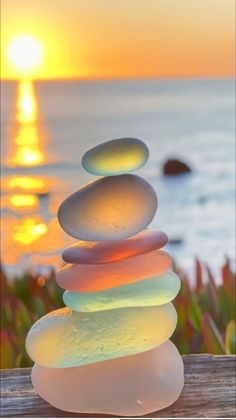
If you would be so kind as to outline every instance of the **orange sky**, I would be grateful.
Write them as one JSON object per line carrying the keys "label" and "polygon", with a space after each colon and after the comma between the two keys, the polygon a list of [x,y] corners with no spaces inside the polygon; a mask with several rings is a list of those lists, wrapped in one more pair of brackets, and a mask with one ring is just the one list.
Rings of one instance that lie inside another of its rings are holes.
{"label": "orange sky", "polygon": [[3,79],[19,78],[19,73],[6,57],[7,44],[16,36],[22,34],[32,35],[43,44],[44,52],[42,62],[30,75],[34,78],[110,78],[137,77],[232,76],[234,72],[234,60],[235,0],[40,0],[2,0],[1,75]]}

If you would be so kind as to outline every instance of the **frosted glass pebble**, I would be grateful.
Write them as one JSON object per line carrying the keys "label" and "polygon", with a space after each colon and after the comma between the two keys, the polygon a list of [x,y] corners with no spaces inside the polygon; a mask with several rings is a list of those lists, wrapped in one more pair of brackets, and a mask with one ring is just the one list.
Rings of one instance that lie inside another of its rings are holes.
{"label": "frosted glass pebble", "polygon": [[142,167],[146,162],[149,156],[149,151],[145,143],[138,139],[132,138],[121,138],[102,143],[87,151],[82,158],[82,165],[85,170],[95,175],[117,175],[133,171]]}
{"label": "frosted glass pebble", "polygon": [[61,255],[65,262],[79,264],[98,264],[117,261],[149,252],[153,250],[162,248],[168,243],[168,237],[164,232],[158,231],[144,230],[138,234],[122,241],[89,242],[85,241],[79,241],[66,248]]}
{"label": "frosted glass pebble", "polygon": [[177,315],[173,305],[170,303],[156,307],[142,308],[129,308],[115,309],[111,311],[91,312],[84,313],[72,311],[70,308],[62,308],[49,313],[36,322],[31,328],[26,339],[26,349],[29,355],[34,362],[41,365],[51,367],[69,367],[78,366],[138,353],[155,347],[168,339],[172,334],[176,326],[177,320]]}
{"label": "frosted glass pebble", "polygon": [[148,351],[134,355],[80,367],[63,369],[56,369],[35,365],[32,370],[32,382],[36,392],[44,399],[59,409],[71,412],[85,413],[109,414],[119,416],[141,416],[167,407],[177,400],[182,390],[184,383],[184,368],[182,359],[173,343],[168,340],[160,346]]}
{"label": "frosted glass pebble", "polygon": [[72,265],[68,264],[56,272],[56,280],[60,287],[71,291],[92,292],[119,286],[131,283],[161,274],[170,268],[172,260],[170,256],[164,251],[155,250],[151,252],[116,262],[96,265],[81,264],[76,264]]}
{"label": "frosted glass pebble", "polygon": [[87,241],[95,241],[118,240],[125,239],[138,233],[147,227],[153,218],[155,214],[157,206],[157,199],[156,194],[151,185],[142,178],[135,175],[127,174],[118,176],[101,178],[86,185],[70,196],[60,205],[58,213],[58,220],[65,232],[73,237]]}
{"label": "frosted glass pebble", "polygon": [[99,311],[125,307],[144,307],[162,305],[169,302],[175,298],[180,288],[180,281],[178,277],[174,272],[169,271],[161,275],[150,279],[147,279],[123,286],[92,293],[86,293],[72,292],[68,291],[64,292],[63,298],[65,305],[76,311],[84,312]]}

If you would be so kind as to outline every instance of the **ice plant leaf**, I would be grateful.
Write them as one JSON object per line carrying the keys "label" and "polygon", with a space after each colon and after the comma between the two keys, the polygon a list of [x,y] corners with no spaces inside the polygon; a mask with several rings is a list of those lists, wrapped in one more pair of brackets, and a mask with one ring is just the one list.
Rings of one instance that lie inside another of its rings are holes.
{"label": "ice plant leaf", "polygon": [[231,320],[228,324],[226,330],[225,342],[226,352],[228,354],[236,354],[236,324],[234,320]]}
{"label": "ice plant leaf", "polygon": [[211,316],[207,313],[205,313],[202,319],[201,327],[204,340],[206,347],[208,352],[212,354],[224,354],[225,352],[225,348],[223,340],[219,331],[216,325]]}
{"label": "ice plant leaf", "polygon": [[228,292],[232,297],[235,296],[236,288],[235,276],[232,272],[230,268],[229,259],[227,258],[225,263],[222,268],[222,275],[223,283],[225,287]]}
{"label": "ice plant leaf", "polygon": [[196,281],[196,292],[199,292],[203,286],[203,282],[202,267],[198,258],[195,258],[195,265]]}
{"label": "ice plant leaf", "polygon": [[212,274],[208,266],[206,266],[206,268],[208,276],[207,288],[208,300],[208,311],[209,309],[214,319],[218,319],[219,315],[219,307],[218,300],[216,283],[215,282]]}
{"label": "ice plant leaf", "polygon": [[8,332],[7,330],[1,330],[0,350],[1,359],[0,360],[0,365],[1,369],[15,368],[15,354],[12,343],[11,343]]}

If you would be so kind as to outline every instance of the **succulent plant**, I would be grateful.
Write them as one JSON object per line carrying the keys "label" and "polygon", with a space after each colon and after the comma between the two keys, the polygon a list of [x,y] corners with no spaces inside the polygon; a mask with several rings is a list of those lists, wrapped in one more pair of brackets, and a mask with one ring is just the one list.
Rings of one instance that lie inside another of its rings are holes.
{"label": "succulent plant", "polygon": [[[229,260],[226,260],[221,270],[222,283],[217,284],[210,268],[196,259],[195,264],[195,278],[191,279],[179,267],[174,267],[182,281],[181,289],[174,302],[178,315],[178,325],[171,339],[176,345],[181,354],[196,353],[229,354],[236,354],[236,332],[235,315],[236,311],[235,292],[235,274],[231,271]],[[1,286],[2,294],[1,317],[1,368],[29,367],[33,364],[26,353],[24,344],[27,333],[31,325],[41,316],[54,309],[64,306],[62,299],[63,291],[57,285],[53,271],[46,277],[33,275],[29,273],[10,281],[1,269]]]}

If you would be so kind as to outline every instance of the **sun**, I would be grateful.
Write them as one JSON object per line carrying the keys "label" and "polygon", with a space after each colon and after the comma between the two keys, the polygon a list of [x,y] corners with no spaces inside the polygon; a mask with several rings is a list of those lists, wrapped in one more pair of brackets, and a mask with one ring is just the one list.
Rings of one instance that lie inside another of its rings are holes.
{"label": "sun", "polygon": [[14,38],[9,44],[7,50],[8,56],[12,64],[19,70],[23,72],[28,72],[36,68],[40,63],[42,58],[43,52],[43,48],[41,43],[37,39],[30,35],[19,35]]}

